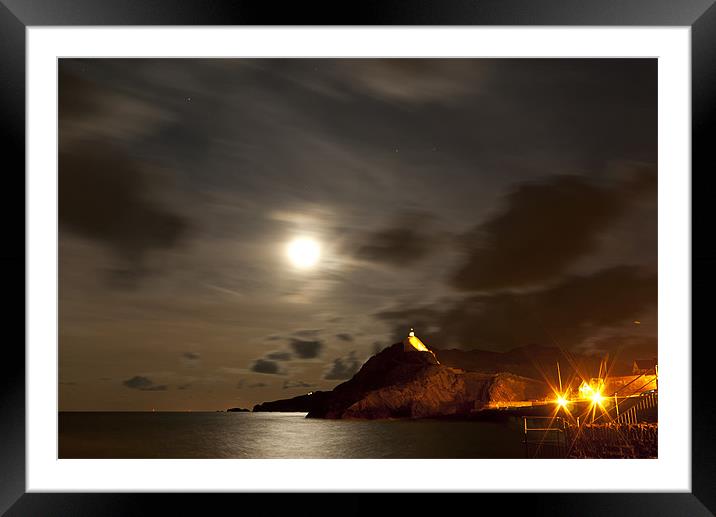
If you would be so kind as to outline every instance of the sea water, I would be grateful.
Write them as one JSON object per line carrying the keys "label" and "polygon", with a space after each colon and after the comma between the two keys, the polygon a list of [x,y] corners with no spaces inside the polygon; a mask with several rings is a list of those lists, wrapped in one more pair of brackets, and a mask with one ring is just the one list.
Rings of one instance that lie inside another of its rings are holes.
{"label": "sea water", "polygon": [[520,420],[510,419],[500,422],[474,422],[431,420],[331,420],[305,418],[305,413],[148,412],[60,412],[59,417],[59,458],[452,458],[524,458]]}

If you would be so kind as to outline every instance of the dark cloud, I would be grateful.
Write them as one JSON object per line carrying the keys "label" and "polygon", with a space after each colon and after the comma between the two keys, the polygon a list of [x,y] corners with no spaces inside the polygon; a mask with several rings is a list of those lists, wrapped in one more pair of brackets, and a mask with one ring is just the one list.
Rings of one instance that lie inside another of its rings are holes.
{"label": "dark cloud", "polygon": [[356,351],[351,351],[347,356],[336,358],[331,365],[325,374],[323,379],[330,380],[343,380],[351,378],[360,368],[361,364],[356,355]]}
{"label": "dark cloud", "polygon": [[165,385],[158,385],[153,382],[149,378],[141,376],[135,376],[131,378],[122,382],[124,386],[132,389],[136,389],[142,391],[165,391],[169,388]]}
{"label": "dark cloud", "polygon": [[97,91],[92,82],[84,80],[77,75],[69,72],[64,66],[60,66],[58,72],[58,107],[60,126],[75,122],[76,120],[97,112],[100,108],[97,97]]}
{"label": "dark cloud", "polygon": [[406,265],[411,265],[419,261],[435,249],[436,239],[429,231],[429,224],[433,218],[428,214],[420,213],[402,214],[393,226],[386,228],[365,236],[362,243],[358,246],[354,253],[356,257],[365,260],[383,263],[395,266]]}
{"label": "dark cloud", "polygon": [[291,339],[289,344],[297,358],[304,359],[311,359],[317,357],[320,353],[323,346],[323,342],[318,340],[312,341],[297,339]]}
{"label": "dark cloud", "polygon": [[188,351],[190,352],[184,352],[181,356],[181,360],[184,366],[188,368],[198,368],[201,364],[201,355],[197,352]]}
{"label": "dark cloud", "polygon": [[[353,97],[374,99],[380,102],[404,105],[447,104],[464,95],[472,95],[480,89],[486,67],[475,66],[476,63],[458,59],[438,60],[411,59],[364,59],[307,61],[309,67],[291,60],[283,62],[282,73],[302,87],[329,97],[340,99]],[[323,73],[317,74],[318,69]]]}
{"label": "dark cloud", "polygon": [[270,386],[270,384],[269,383],[261,382],[256,382],[248,385],[248,388],[258,388]]}
{"label": "dark cloud", "polygon": [[338,333],[340,334],[336,334],[336,336],[339,340],[347,342],[351,342],[353,341],[353,337],[351,334],[347,333]]}
{"label": "dark cloud", "polygon": [[299,380],[295,381],[287,380],[283,382],[283,389],[306,388],[310,388],[315,386],[315,385],[307,383],[303,381]]}
{"label": "dark cloud", "polygon": [[[556,176],[543,181],[520,184],[506,197],[503,210],[475,228],[461,239],[467,258],[451,278],[452,284],[460,290],[489,290],[538,284],[556,277],[562,273],[578,259],[594,251],[598,246],[602,235],[616,219],[620,217],[637,197],[656,187],[656,172],[652,169],[642,169],[626,180],[604,185],[579,176]],[[645,223],[644,232],[656,232],[656,220]]]}
{"label": "dark cloud", "polygon": [[146,140],[147,133],[155,130],[164,116],[161,110],[106,83],[102,84],[80,78],[70,70],[78,63],[64,60],[59,67],[59,135],[58,207],[60,228],[102,244],[113,251],[118,259],[118,266],[108,268],[110,282],[116,287],[131,287],[148,274],[159,269],[147,261],[148,252],[172,249],[182,240],[189,225],[187,218],[157,200],[167,184],[159,181],[150,162],[133,153],[138,136]]}
{"label": "dark cloud", "polygon": [[635,333],[633,327],[631,330],[628,326],[621,329],[623,331],[617,333],[597,338],[589,342],[588,349],[602,353],[612,353],[616,361],[626,367],[630,367],[633,359],[643,357],[651,357],[657,354],[658,346],[658,340],[656,335],[652,334],[641,334]]}
{"label": "dark cloud", "polygon": [[159,103],[149,102],[141,92],[136,91],[132,92],[118,85],[118,81],[86,73],[86,61],[82,62],[64,59],[59,61],[58,72],[59,144],[61,151],[71,146],[90,146],[100,141],[111,141],[127,145],[131,148],[139,147],[139,143],[146,141],[173,119],[166,105],[160,107]]}
{"label": "dark cloud", "polygon": [[269,359],[277,361],[285,361],[290,360],[292,356],[290,352],[284,352],[278,351],[276,352],[272,352],[267,354],[266,357]]}
{"label": "dark cloud", "polygon": [[[457,300],[447,299],[428,305],[402,305],[395,309],[383,310],[373,314],[377,318],[392,323],[393,327],[390,339],[390,344],[401,342],[413,328],[424,342],[427,337],[430,345],[441,347],[435,339],[439,335],[434,330],[438,328],[437,326],[445,312],[454,307],[458,306],[463,299]],[[445,343],[441,339],[440,343]]]}
{"label": "dark cloud", "polygon": [[270,385],[269,383],[261,382],[246,383],[245,379],[242,379],[237,382],[236,388],[241,389],[245,387],[250,389],[253,388],[259,388],[271,386]]}
{"label": "dark cloud", "polygon": [[177,245],[186,234],[188,220],[151,198],[149,183],[139,164],[117,148],[101,143],[94,143],[80,149],[61,152],[59,158],[58,209],[61,228],[103,244],[114,251],[123,267],[116,271],[116,283],[132,282],[147,272],[146,256],[152,250],[168,250]]}
{"label": "dark cloud", "polygon": [[251,367],[251,371],[259,373],[270,374],[279,374],[280,370],[279,366],[277,362],[265,359],[257,359]]}
{"label": "dark cloud", "polygon": [[313,338],[318,336],[318,334],[323,330],[321,329],[300,329],[293,332],[293,335],[298,337],[305,338]]}
{"label": "dark cloud", "polygon": [[168,387],[167,385],[154,385],[149,388],[142,390],[145,391],[165,391],[169,388]]}
{"label": "dark cloud", "polygon": [[633,322],[654,311],[657,303],[657,279],[655,271],[635,266],[620,266],[585,275],[576,275],[568,277],[553,286],[525,293],[509,292],[469,296],[453,302],[418,308],[382,312],[379,317],[394,323],[396,327],[395,340],[402,339],[409,327],[415,325],[422,339],[430,346],[441,348],[449,347],[506,350],[532,343],[555,345],[568,349],[573,349],[587,340],[613,328],[633,326]]}

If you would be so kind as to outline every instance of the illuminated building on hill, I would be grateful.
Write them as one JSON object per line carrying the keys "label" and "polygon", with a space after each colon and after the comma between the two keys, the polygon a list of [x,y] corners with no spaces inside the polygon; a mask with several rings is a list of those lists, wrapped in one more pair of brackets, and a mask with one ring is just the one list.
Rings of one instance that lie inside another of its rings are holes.
{"label": "illuminated building on hill", "polygon": [[419,338],[415,334],[413,329],[411,328],[410,332],[403,342],[405,352],[417,352],[415,351],[424,352],[429,352],[429,350]]}
{"label": "illuminated building on hill", "polygon": [[436,364],[440,364],[434,352],[429,349],[416,335],[415,337],[414,329],[411,329],[408,335],[403,341],[403,348],[404,352],[426,352],[430,354],[434,357]]}

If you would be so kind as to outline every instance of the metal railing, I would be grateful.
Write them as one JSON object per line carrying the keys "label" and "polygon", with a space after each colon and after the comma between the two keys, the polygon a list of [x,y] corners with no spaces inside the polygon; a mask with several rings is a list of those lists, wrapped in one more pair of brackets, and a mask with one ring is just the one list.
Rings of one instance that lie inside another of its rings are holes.
{"label": "metal railing", "polygon": [[657,393],[650,393],[650,394],[638,397],[640,399],[635,404],[626,411],[618,415],[615,419],[616,422],[630,424],[637,424],[640,420],[640,412],[650,409],[658,407],[658,397]]}
{"label": "metal railing", "polygon": [[530,416],[523,416],[523,442],[525,446],[525,454],[526,458],[566,458],[568,451],[568,444],[565,429],[566,423],[562,417]]}

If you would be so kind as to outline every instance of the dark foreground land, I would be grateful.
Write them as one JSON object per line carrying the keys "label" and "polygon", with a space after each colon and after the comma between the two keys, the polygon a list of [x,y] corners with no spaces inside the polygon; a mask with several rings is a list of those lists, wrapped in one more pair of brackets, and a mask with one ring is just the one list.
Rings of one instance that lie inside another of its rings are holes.
{"label": "dark foreground land", "polygon": [[608,423],[604,424],[584,424],[579,428],[567,428],[567,441],[570,445],[569,458],[656,458],[658,454],[658,425],[654,423],[625,424],[621,423]]}

